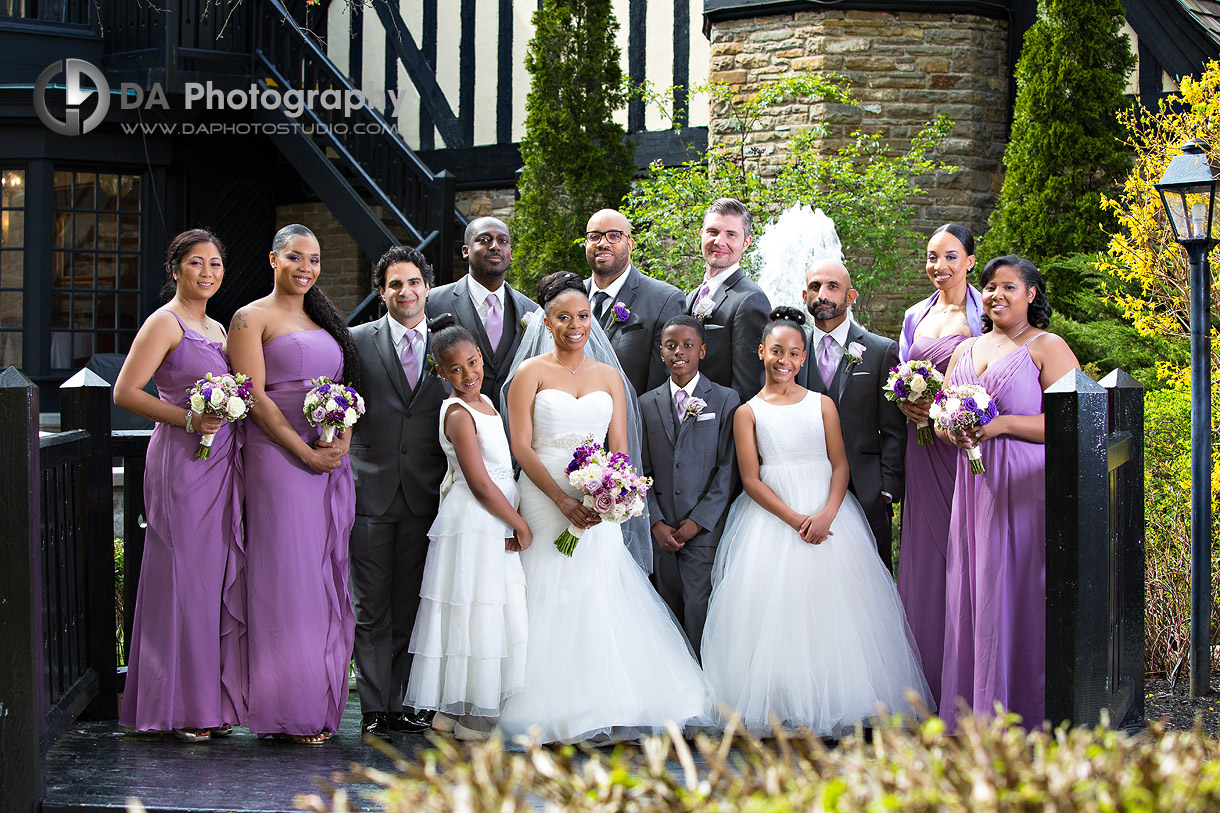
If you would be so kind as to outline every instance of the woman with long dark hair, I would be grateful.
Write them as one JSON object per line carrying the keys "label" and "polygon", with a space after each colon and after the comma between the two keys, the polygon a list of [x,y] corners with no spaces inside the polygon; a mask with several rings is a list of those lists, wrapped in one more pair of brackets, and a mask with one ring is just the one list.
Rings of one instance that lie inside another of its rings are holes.
{"label": "woman with long dark hair", "polygon": [[959,345],[950,361],[946,381],[950,385],[982,384],[997,407],[999,415],[984,426],[937,434],[963,450],[978,446],[986,472],[973,475],[964,452],[958,455],[947,555],[945,652],[942,673],[942,717],[953,728],[960,698],[977,714],[993,713],[995,703],[1021,715],[1026,726],[1039,727],[1045,716],[1045,417],[1042,406],[1042,391],[1080,364],[1062,337],[1046,332],[1052,314],[1042,276],[1029,260],[1012,255],[991,259],[981,275],[984,333]]}
{"label": "woman with long dark hair", "polygon": [[[179,740],[196,743],[227,734],[246,717],[245,606],[237,441],[234,426],[215,416],[194,413],[188,404],[187,390],[206,375],[230,372],[224,327],[206,315],[207,304],[223,281],[225,254],[218,237],[205,229],[191,229],[176,236],[167,248],[164,305],[148,317],[135,338],[114,387],[115,404],[156,423],[147,451],[144,490],[147,525],[120,725],[138,730],[172,731]],[[215,434],[208,460],[195,460],[200,433]],[[150,378],[157,384],[158,397],[143,390]]]}
{"label": "woman with long dark hair", "polygon": [[256,734],[282,736],[300,744],[320,744],[338,729],[346,703],[354,621],[348,586],[348,536],[354,520],[354,488],[348,455],[350,432],[340,433],[331,444],[320,440],[320,429],[309,426],[301,407],[312,380],[323,376],[358,386],[360,370],[352,338],[340,313],[315,284],[322,268],[318,239],[303,225],[289,225],[276,233],[269,256],[274,278],[273,292],[236,312],[230,330],[230,350],[235,367],[251,376],[256,402],[244,447],[246,524],[248,540],[250,706],[249,727]]}

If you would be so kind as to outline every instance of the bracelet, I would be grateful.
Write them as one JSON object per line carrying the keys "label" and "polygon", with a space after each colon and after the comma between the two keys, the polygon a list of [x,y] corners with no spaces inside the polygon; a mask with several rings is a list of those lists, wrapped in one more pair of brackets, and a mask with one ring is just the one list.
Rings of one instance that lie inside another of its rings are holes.
{"label": "bracelet", "polygon": [[186,414],[185,421],[185,429],[188,434],[194,433],[193,425],[193,417],[194,415],[193,410],[188,410]]}

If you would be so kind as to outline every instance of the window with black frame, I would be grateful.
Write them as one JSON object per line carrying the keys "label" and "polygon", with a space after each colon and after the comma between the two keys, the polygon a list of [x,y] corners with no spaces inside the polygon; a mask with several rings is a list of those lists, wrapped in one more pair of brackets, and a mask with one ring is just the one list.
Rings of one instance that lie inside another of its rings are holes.
{"label": "window with black frame", "polygon": [[11,18],[43,22],[84,24],[88,22],[88,0],[0,0],[0,19]]}
{"label": "window with black frame", "polygon": [[56,170],[54,174],[51,303],[51,332],[50,365],[53,370],[80,369],[94,353],[127,353],[139,325],[140,263],[141,240],[140,175]]}
{"label": "window with black frame", "polygon": [[22,355],[23,343],[24,264],[25,172],[17,169],[1,169],[0,174],[0,371],[10,366],[23,367]]}

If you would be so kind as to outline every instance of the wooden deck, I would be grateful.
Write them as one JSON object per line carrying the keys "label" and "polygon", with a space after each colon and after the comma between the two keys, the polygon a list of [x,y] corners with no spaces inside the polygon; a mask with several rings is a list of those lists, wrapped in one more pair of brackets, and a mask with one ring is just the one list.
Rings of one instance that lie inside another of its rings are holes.
{"label": "wooden deck", "polygon": [[[230,737],[197,744],[125,734],[114,722],[79,722],[53,745],[46,760],[47,792],[42,810],[48,813],[122,810],[130,797],[137,797],[149,811],[254,811],[276,813],[296,810],[293,801],[297,794],[316,792],[315,777],[327,777],[356,763],[389,769],[389,760],[361,741],[359,702],[354,695],[348,704],[340,733],[322,746],[305,746],[270,740],[258,740],[245,729],[237,729]],[[370,786],[350,785],[349,802],[353,810],[378,810],[365,794]],[[423,735],[395,735],[395,747],[407,754],[429,745]]]}

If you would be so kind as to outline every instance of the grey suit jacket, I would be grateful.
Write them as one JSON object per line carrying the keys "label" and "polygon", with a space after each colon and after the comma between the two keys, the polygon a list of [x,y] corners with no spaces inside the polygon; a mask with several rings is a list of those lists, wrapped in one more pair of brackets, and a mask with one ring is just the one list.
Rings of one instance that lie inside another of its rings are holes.
{"label": "grey suit jacket", "polygon": [[687,417],[679,424],[667,380],[639,399],[645,433],[642,451],[642,473],[654,477],[654,486],[647,493],[651,522],[662,521],[673,527],[688,517],[705,529],[686,543],[693,546],[718,544],[732,494],[735,463],[733,435],[733,413],[741,402],[735,391],[715,383],[702,374],[693,394],[708,403],[700,418]]}
{"label": "grey suit jacket", "polygon": [[425,306],[429,320],[444,313],[452,313],[459,323],[475,336],[483,356],[484,368],[484,380],[480,391],[489,397],[500,411],[504,411],[501,401],[501,390],[507,379],[509,369],[520,343],[524,330],[521,326],[523,316],[538,309],[538,305],[505,283],[507,295],[505,299],[504,330],[499,346],[494,353],[491,349],[483,323],[470,297],[468,275],[455,282],[432,290]]}
{"label": "grey suit jacket", "polygon": [[[449,386],[428,364],[414,391],[408,385],[399,359],[395,351],[387,317],[352,328],[352,334],[363,369],[361,386],[367,413],[354,425],[350,453],[356,496],[356,512],[363,515],[378,516],[385,512],[401,487],[411,513],[422,516],[437,513],[439,489],[447,469],[447,462],[439,441],[439,413],[441,404],[449,393]],[[425,352],[430,353],[430,337]]]}
{"label": "grey suit jacket", "polygon": [[[897,344],[892,340],[869,332],[853,321],[847,336],[848,345],[856,341],[866,347],[859,364],[849,364],[845,353],[832,380],[831,392],[827,392],[817,368],[816,349],[810,346],[807,361],[798,373],[797,383],[817,392],[829,395],[837,404],[850,472],[850,487],[868,516],[879,546],[890,546],[889,513],[882,491],[890,493],[896,502],[904,496],[904,462],[906,439],[905,417],[895,404],[885,399],[882,388],[887,380],[890,368],[898,364]],[[883,553],[883,560],[888,564],[890,560]]]}
{"label": "grey suit jacket", "polygon": [[[704,323],[706,335],[706,356],[699,370],[716,383],[733,388],[744,403],[760,391],[764,382],[762,363],[758,356],[758,350],[771,308],[767,295],[738,268],[718,288],[712,297],[716,307]],[[686,313],[692,314],[698,288],[686,295]]]}
{"label": "grey suit jacket", "polygon": [[[661,359],[659,349],[662,330],[666,322],[672,317],[683,313],[684,301],[681,291],[668,283],[646,276],[632,264],[626,272],[626,278],[616,300],[608,301],[601,322],[623,369],[638,397],[668,379],[668,372]],[[625,322],[621,322],[612,312],[612,305],[621,302],[631,313]],[[586,281],[586,290],[593,296],[592,278]]]}

